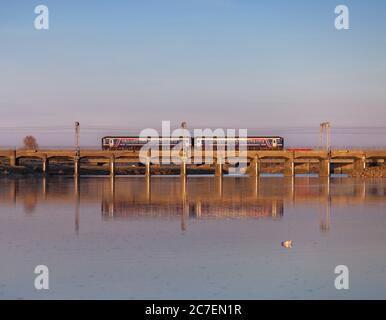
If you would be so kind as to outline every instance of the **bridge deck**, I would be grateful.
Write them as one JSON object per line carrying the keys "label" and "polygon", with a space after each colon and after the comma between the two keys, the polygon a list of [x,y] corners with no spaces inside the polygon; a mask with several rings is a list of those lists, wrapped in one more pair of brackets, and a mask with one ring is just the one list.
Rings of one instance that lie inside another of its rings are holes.
{"label": "bridge deck", "polygon": [[[191,163],[198,164],[208,163],[216,165],[216,175],[222,175],[222,167],[224,163],[229,162],[233,164],[237,162],[241,163],[245,162],[249,163],[248,173],[252,175],[259,175],[261,163],[269,162],[273,163],[284,162],[284,175],[292,177],[295,173],[295,167],[302,163],[307,164],[316,162],[320,163],[319,176],[330,176],[331,164],[353,164],[353,169],[364,169],[369,161],[385,161],[386,157],[386,150],[333,150],[329,152],[320,150],[301,151],[289,150],[272,151],[260,150],[250,150],[252,151],[240,152],[236,151],[230,154],[223,153],[215,151],[195,151],[183,158],[182,153],[160,151],[155,155],[149,156],[146,167],[146,174],[150,176],[150,165],[154,163],[165,163],[161,160],[170,159],[172,163],[181,164],[181,175],[186,175],[186,165]],[[11,166],[17,166],[20,159],[30,158],[31,159],[40,159],[43,163],[43,172],[46,172],[49,161],[54,159],[58,162],[66,160],[69,161],[74,161],[74,174],[79,175],[80,166],[81,160],[89,162],[106,162],[110,163],[110,175],[115,175],[115,163],[140,161],[141,155],[139,151],[114,151],[83,149],[78,152],[76,150],[60,149],[42,149],[38,150],[0,150],[0,158],[4,158],[8,159]],[[180,163],[176,163],[177,159]]]}
{"label": "bridge deck", "polygon": [[[303,158],[316,159],[332,159],[337,158],[358,159],[367,158],[365,159],[375,158],[386,159],[386,150],[333,150],[330,152],[317,150],[305,151],[291,151],[285,150],[273,151],[261,150],[253,151],[255,150],[246,152],[248,158],[252,158],[257,157],[261,159],[268,158],[299,159]],[[26,157],[31,158],[61,158],[59,157],[75,158],[77,154],[75,150],[61,149],[42,149],[38,150],[0,150],[0,157],[11,158],[9,157],[24,158]],[[139,151],[121,151],[123,150],[113,151],[82,149],[80,152],[80,158],[90,158],[94,157],[101,158],[139,158]],[[192,152],[192,157],[199,155],[203,157],[213,155],[214,159],[217,157],[216,150],[212,152]],[[170,156],[172,152],[164,152],[160,151],[158,156]],[[233,153],[236,157],[240,155],[237,151]]]}

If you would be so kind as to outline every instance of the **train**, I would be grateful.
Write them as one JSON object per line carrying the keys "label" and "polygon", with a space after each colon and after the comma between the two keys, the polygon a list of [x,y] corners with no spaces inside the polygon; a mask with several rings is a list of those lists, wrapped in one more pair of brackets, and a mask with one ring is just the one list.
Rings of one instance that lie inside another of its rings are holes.
{"label": "train", "polygon": [[184,147],[192,147],[197,150],[204,150],[210,147],[214,150],[220,149],[226,150],[228,145],[234,144],[234,150],[238,150],[240,143],[246,143],[246,150],[284,150],[284,138],[277,136],[259,136],[237,137],[223,137],[219,138],[215,137],[197,137],[193,138],[189,137],[160,137],[156,138],[152,137],[124,136],[106,136],[102,138],[102,150],[108,150],[112,151],[117,150],[139,151],[143,146],[151,142],[157,144],[162,151],[162,144],[168,144],[171,149],[183,142]]}

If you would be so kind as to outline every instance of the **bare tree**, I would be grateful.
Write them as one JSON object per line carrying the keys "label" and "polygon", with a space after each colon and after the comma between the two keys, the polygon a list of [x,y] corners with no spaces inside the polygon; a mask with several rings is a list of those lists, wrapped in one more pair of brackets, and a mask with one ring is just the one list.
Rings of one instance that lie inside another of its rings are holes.
{"label": "bare tree", "polygon": [[40,147],[39,146],[35,137],[31,136],[27,136],[23,139],[24,149],[31,150],[36,150]]}

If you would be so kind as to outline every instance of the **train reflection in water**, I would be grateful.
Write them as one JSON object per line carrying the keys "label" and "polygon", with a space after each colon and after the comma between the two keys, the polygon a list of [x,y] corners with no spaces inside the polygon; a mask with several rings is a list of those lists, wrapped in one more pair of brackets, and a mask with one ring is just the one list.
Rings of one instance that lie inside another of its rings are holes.
{"label": "train reflection in water", "polygon": [[207,202],[198,200],[185,205],[180,203],[155,203],[129,202],[122,200],[112,202],[107,200],[102,202],[102,215],[105,217],[124,218],[137,217],[157,217],[178,216],[185,214],[190,218],[240,218],[244,217],[253,218],[279,218],[283,217],[284,207],[283,201],[278,200],[270,201],[258,201],[255,203],[230,203],[218,201]]}
{"label": "train reflection in water", "polygon": [[[105,219],[152,217],[171,218],[176,217],[201,219],[244,218],[265,218],[280,219],[284,212],[284,201],[280,199],[257,199],[256,189],[253,195],[246,190],[251,191],[250,179],[231,178],[227,179],[219,177],[206,179],[198,178],[189,180],[176,178],[147,178],[137,181],[136,187],[127,192],[130,187],[124,179],[110,179],[109,190],[104,190],[101,209],[102,215]],[[257,180],[253,179],[255,189],[257,186]],[[245,194],[241,193],[242,189]]]}

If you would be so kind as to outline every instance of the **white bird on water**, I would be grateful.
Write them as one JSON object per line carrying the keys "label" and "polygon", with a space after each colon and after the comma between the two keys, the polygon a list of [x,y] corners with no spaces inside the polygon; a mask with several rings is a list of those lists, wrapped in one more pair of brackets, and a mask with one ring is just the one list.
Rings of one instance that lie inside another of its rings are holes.
{"label": "white bird on water", "polygon": [[292,247],[292,245],[293,241],[291,240],[287,240],[282,242],[281,241],[281,245],[286,248],[291,249]]}

